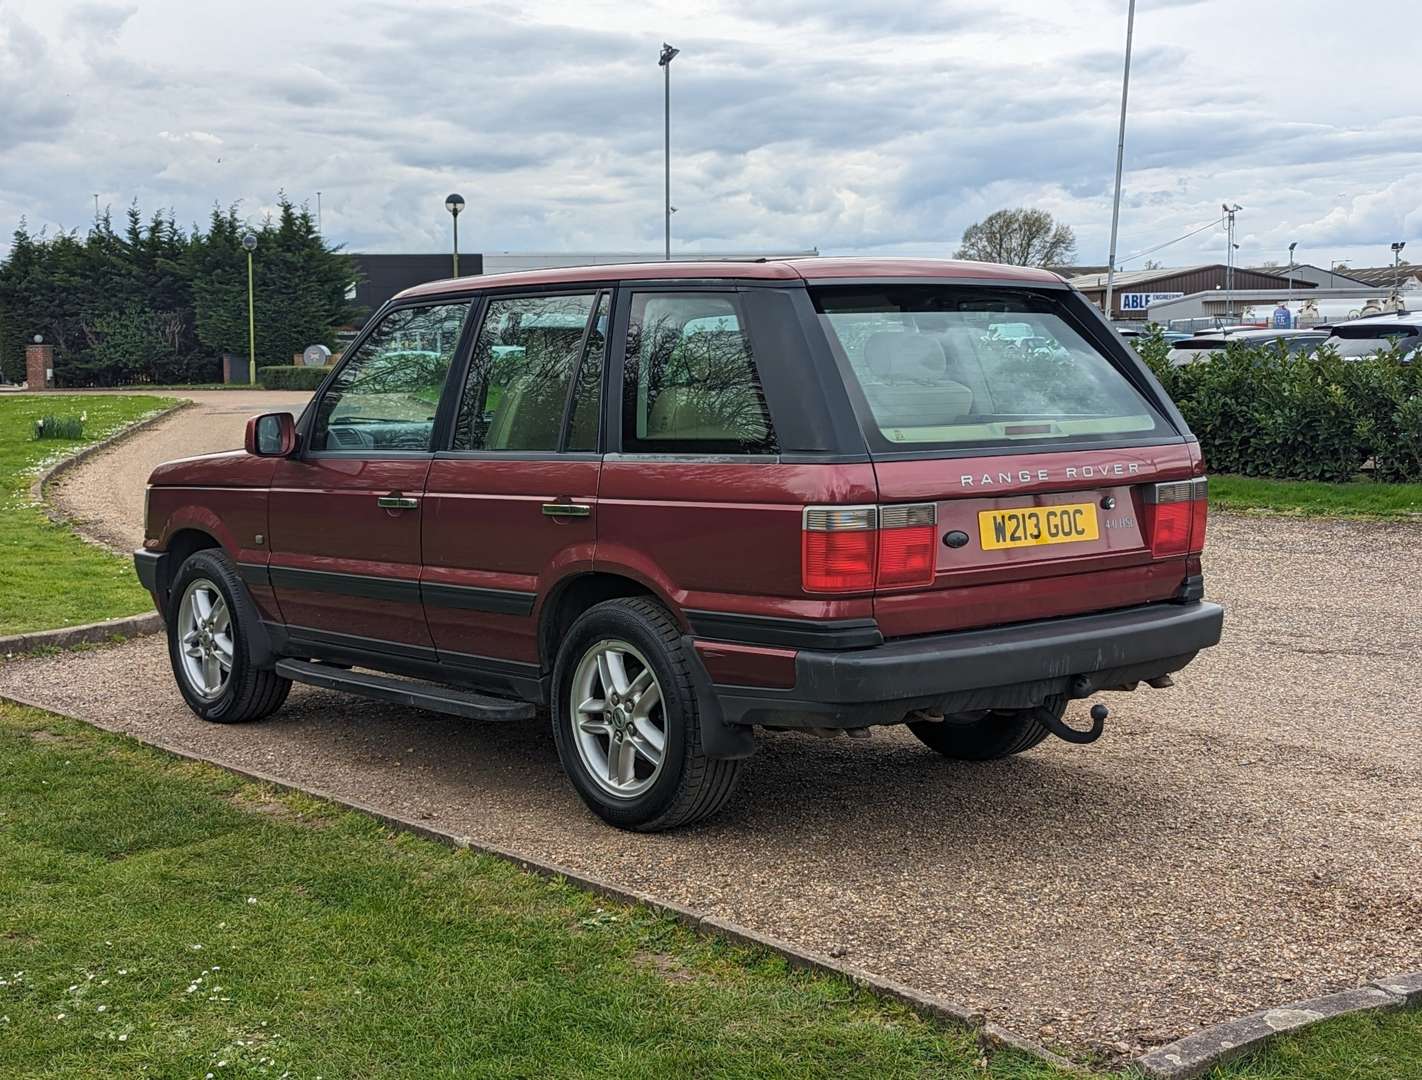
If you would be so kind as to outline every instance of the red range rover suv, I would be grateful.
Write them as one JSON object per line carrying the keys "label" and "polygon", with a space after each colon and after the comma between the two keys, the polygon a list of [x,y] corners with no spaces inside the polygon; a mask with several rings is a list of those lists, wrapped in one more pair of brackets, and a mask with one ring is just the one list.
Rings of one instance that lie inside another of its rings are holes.
{"label": "red range rover suv", "polygon": [[945,757],[978,761],[1022,752],[1051,734],[1084,743],[1100,734],[1107,710],[1098,704],[1085,730],[1063,723],[1065,703],[1104,691],[1161,685],[1221,636],[1222,609],[1201,599],[1207,488],[1198,444],[1154,377],[1084,298],[1051,272],[974,263],[868,259],[812,259],[756,263],[666,263],[565,269],[434,282],[405,291],[375,315],[298,419],[276,412],[249,421],[245,449],[166,463],[152,473],[139,575],[165,616],[177,685],[195,714],[214,722],[254,721],[280,707],[293,680],[481,720],[529,722],[546,707],[566,775],[592,810],[616,826],[655,831],[706,817],[727,802],[759,728],[858,733],[898,723]]}

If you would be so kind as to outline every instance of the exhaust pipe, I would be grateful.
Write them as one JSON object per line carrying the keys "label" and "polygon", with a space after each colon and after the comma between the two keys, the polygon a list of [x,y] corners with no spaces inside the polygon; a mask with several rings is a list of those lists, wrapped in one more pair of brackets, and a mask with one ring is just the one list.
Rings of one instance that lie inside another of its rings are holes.
{"label": "exhaust pipe", "polygon": [[1050,709],[1039,705],[1034,711],[1034,718],[1050,732],[1065,741],[1075,744],[1089,744],[1099,739],[1104,730],[1104,725],[1109,713],[1107,706],[1099,703],[1091,706],[1090,715],[1092,723],[1091,729],[1084,731],[1078,730],[1067,725]]}

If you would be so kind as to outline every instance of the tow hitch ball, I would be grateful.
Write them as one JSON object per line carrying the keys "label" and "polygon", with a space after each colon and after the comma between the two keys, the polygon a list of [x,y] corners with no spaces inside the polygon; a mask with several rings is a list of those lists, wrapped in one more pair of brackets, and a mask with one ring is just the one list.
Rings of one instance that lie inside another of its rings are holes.
{"label": "tow hitch ball", "polygon": [[1091,707],[1090,714],[1092,725],[1090,729],[1085,731],[1078,730],[1067,725],[1050,709],[1039,706],[1035,711],[1035,719],[1056,736],[1068,742],[1076,744],[1086,744],[1094,742],[1102,735],[1105,722],[1109,714],[1107,706],[1098,703]]}

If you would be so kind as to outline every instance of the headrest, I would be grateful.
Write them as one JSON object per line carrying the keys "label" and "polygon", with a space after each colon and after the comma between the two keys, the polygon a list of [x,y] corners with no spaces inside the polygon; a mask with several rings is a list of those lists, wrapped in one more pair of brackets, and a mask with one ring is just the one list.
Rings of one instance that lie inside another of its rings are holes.
{"label": "headrest", "polygon": [[946,369],[945,353],[936,338],[914,332],[878,332],[866,339],[863,355],[867,367],[876,376],[887,381],[911,380],[920,379],[932,382],[941,381]]}

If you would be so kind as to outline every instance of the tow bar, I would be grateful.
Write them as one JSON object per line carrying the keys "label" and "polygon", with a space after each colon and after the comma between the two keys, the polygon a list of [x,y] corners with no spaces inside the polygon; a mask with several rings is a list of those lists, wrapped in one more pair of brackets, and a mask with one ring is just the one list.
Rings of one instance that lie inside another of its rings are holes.
{"label": "tow bar", "polygon": [[1034,713],[1035,719],[1053,734],[1067,742],[1075,744],[1086,744],[1094,742],[1102,735],[1105,722],[1109,714],[1107,706],[1098,703],[1091,707],[1090,714],[1092,725],[1089,730],[1083,731],[1072,728],[1066,724],[1050,709],[1039,706]]}

